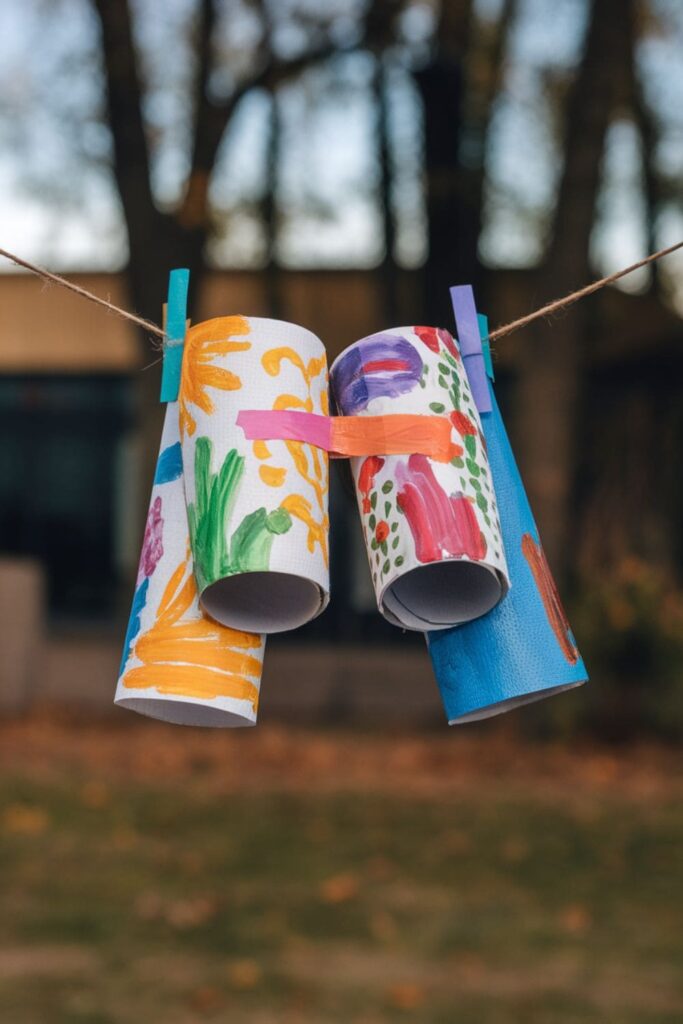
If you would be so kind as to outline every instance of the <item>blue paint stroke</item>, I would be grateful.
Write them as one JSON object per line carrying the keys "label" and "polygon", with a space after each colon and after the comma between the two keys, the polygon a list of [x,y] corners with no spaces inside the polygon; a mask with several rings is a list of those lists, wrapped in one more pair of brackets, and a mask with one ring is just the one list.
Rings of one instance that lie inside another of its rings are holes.
{"label": "blue paint stroke", "polygon": [[140,631],[141,625],[141,614],[146,604],[147,597],[149,586],[149,578],[145,578],[137,588],[134,595],[129,621],[124,642],[124,647],[119,672],[120,677],[123,673],[130,654],[132,643]]}
{"label": "blue paint stroke", "polygon": [[159,456],[155,473],[154,484],[163,484],[177,480],[183,473],[181,443],[177,442],[162,451]]}

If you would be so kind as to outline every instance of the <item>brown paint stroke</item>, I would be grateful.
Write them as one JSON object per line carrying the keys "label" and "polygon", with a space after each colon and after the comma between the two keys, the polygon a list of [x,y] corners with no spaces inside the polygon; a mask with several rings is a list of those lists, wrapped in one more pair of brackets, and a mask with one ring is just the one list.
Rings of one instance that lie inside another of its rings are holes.
{"label": "brown paint stroke", "polygon": [[579,653],[571,635],[570,626],[565,613],[543,549],[528,532],[522,536],[521,549],[531,571],[543,603],[548,620],[563,653],[568,662],[573,665],[578,661]]}

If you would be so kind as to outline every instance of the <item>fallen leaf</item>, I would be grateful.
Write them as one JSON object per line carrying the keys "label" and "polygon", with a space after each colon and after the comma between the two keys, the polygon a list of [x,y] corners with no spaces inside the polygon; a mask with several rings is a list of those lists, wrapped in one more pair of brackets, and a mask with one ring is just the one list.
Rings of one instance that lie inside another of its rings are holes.
{"label": "fallen leaf", "polygon": [[251,959],[243,959],[234,962],[228,966],[228,974],[230,982],[233,988],[241,990],[246,990],[253,989],[261,979],[262,975],[261,969],[258,963]]}
{"label": "fallen leaf", "polygon": [[585,906],[578,904],[572,904],[567,906],[561,911],[560,918],[561,927],[567,932],[571,934],[581,934],[589,929],[592,923],[592,918],[589,911]]}
{"label": "fallen leaf", "polygon": [[202,1014],[211,1014],[220,1009],[225,1005],[225,998],[219,989],[209,986],[204,986],[191,993],[189,1001],[193,1009]]}
{"label": "fallen leaf", "polygon": [[91,809],[99,809],[105,806],[109,800],[109,793],[107,787],[101,782],[94,780],[90,780],[83,785],[81,792],[81,798],[83,805]]}
{"label": "fallen leaf", "polygon": [[20,804],[12,804],[5,809],[2,820],[4,830],[10,834],[21,835],[39,835],[45,832],[49,825],[49,816],[41,808]]}
{"label": "fallen leaf", "polygon": [[216,912],[216,902],[206,897],[198,897],[193,899],[188,899],[175,901],[168,905],[165,911],[166,921],[173,927],[179,930],[183,930],[197,927],[209,920]]}
{"label": "fallen leaf", "polygon": [[424,989],[420,986],[414,983],[405,982],[397,984],[391,987],[387,994],[387,1000],[392,1007],[402,1010],[412,1010],[420,1008],[425,1002],[426,995]]}
{"label": "fallen leaf", "polygon": [[346,902],[354,898],[358,893],[359,887],[359,883],[356,877],[350,874],[340,874],[330,877],[321,884],[320,891],[322,901],[329,904],[338,904]]}

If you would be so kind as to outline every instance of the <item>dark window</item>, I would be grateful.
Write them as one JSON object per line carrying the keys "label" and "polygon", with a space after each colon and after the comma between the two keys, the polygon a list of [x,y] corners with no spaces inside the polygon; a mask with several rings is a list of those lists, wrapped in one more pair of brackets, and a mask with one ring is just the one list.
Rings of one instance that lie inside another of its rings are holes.
{"label": "dark window", "polygon": [[0,380],[0,552],[38,558],[46,569],[50,612],[54,615],[98,617],[112,610],[115,596],[114,490],[117,447],[129,423],[130,409],[129,381],[121,377],[13,376]]}

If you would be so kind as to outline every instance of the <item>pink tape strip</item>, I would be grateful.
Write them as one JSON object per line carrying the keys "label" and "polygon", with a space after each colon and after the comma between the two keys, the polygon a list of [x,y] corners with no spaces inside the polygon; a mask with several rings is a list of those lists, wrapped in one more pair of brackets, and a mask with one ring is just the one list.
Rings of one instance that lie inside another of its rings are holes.
{"label": "pink tape strip", "polygon": [[289,410],[245,410],[238,414],[237,423],[243,430],[247,440],[294,440],[308,443],[327,451],[332,450],[332,418],[323,415]]}

